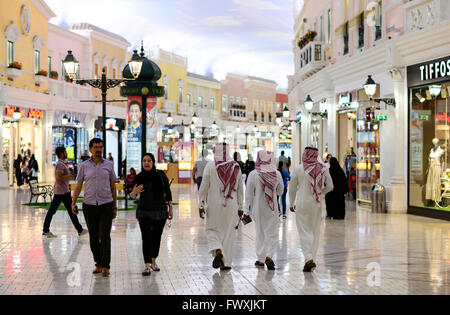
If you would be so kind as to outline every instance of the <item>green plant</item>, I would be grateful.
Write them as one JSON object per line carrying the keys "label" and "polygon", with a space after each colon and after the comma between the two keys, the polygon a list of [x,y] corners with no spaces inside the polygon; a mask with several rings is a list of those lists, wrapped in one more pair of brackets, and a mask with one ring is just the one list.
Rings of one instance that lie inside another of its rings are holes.
{"label": "green plant", "polygon": [[54,71],[51,71],[50,74],[50,78],[57,79],[59,75],[58,76],[58,72]]}
{"label": "green plant", "polygon": [[311,41],[313,41],[317,34],[317,32],[309,30],[298,42],[298,46],[302,49]]}
{"label": "green plant", "polygon": [[12,68],[20,70],[22,69],[22,64],[20,62],[14,61],[13,62],[9,64],[8,68]]}

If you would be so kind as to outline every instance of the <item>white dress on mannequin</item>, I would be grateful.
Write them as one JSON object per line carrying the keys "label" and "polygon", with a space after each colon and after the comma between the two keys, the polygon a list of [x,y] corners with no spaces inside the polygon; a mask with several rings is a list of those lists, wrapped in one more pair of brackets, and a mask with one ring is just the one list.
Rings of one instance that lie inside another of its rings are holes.
{"label": "white dress on mannequin", "polygon": [[440,202],[442,200],[440,179],[441,175],[441,157],[445,151],[438,146],[437,148],[433,148],[430,150],[429,161],[429,166],[427,178],[426,189],[426,200],[432,200],[436,202]]}

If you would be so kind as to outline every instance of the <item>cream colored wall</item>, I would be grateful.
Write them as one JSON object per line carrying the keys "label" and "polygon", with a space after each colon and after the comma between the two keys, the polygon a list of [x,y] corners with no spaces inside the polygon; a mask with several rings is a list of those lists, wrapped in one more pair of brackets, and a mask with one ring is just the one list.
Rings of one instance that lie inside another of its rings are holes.
{"label": "cream colored wall", "polygon": [[[98,70],[98,78],[101,78],[102,73],[103,59],[105,55],[109,58],[109,62],[104,66],[107,66],[107,79],[113,79],[113,71],[112,62],[114,58],[118,61],[118,65],[116,71],[116,78],[122,78],[122,70],[120,66],[122,63],[127,62],[126,58],[127,54],[127,50],[120,47],[95,38],[91,36],[92,50],[92,79],[96,75],[95,70],[95,60],[94,56],[96,53],[99,55]],[[120,92],[120,88],[116,87],[107,91],[107,100],[117,99],[121,99]],[[94,99],[101,100],[101,93],[99,89],[93,89],[93,95]],[[111,105],[125,107],[126,103],[115,102]]]}
{"label": "cream colored wall", "polygon": [[[204,85],[200,82],[202,81],[198,79],[190,80],[188,76],[188,88],[186,92],[187,93],[191,94],[192,100],[192,106],[196,106],[193,104],[196,103],[198,108],[198,97],[203,95],[204,105],[207,104],[207,106],[202,106],[205,107],[210,108],[209,101],[211,97],[214,97],[214,110],[220,110],[221,106],[221,92],[220,88],[214,88],[207,86],[211,84],[211,82],[206,80]],[[187,102],[185,97],[186,104]]]}
{"label": "cream colored wall", "polygon": [[[158,85],[162,86],[164,85],[163,81],[165,76],[167,75],[169,79],[169,96],[168,100],[172,100],[175,104],[175,109],[177,112],[179,103],[178,94],[179,80],[183,80],[183,103],[187,102],[186,101],[186,93],[188,82],[187,71],[186,67],[179,66],[175,64],[169,62],[163,61],[156,61],[161,70],[162,75],[160,80],[158,81]],[[163,102],[165,99],[163,96],[158,99],[158,109],[161,109]]]}
{"label": "cream colored wall", "polygon": [[[22,72],[20,77],[16,78],[12,82],[7,79],[6,75],[0,78],[1,84],[23,89],[25,88],[30,91],[39,92],[44,92],[48,90],[48,83],[40,84],[40,87],[35,86],[34,77],[34,54],[33,37],[38,35],[45,39],[45,45],[41,51],[41,69],[48,71],[48,21],[44,15],[38,10],[30,0],[14,1],[8,1],[2,0],[0,3],[0,31],[2,35],[0,38],[0,72],[6,73],[6,45],[5,30],[8,25],[13,24],[19,29],[20,35],[15,44],[15,61],[22,63]],[[22,5],[26,5],[30,8],[31,22],[30,32],[24,36],[21,25],[20,14]]]}

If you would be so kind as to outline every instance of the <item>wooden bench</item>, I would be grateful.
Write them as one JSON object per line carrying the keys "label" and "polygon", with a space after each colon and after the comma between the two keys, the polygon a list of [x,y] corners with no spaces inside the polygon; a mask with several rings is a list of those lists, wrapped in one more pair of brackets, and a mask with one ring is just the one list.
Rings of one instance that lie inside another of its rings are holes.
{"label": "wooden bench", "polygon": [[30,202],[28,203],[32,203],[33,198],[36,198],[36,202],[37,202],[39,197],[43,197],[45,203],[46,201],[46,197],[49,196],[51,201],[53,194],[53,189],[51,185],[39,185],[37,181],[38,180],[31,180],[29,181],[30,191]]}

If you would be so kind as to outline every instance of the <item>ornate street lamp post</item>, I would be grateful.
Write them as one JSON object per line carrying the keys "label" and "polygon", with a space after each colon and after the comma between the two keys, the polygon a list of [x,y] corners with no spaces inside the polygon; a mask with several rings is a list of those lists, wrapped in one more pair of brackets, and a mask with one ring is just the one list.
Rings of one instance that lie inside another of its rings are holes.
{"label": "ornate street lamp post", "polygon": [[[79,63],[73,55],[71,50],[69,50],[68,53],[63,62],[64,68],[68,76],[71,80],[82,84],[86,83],[93,87],[101,90],[102,98],[102,130],[104,146],[103,157],[106,158],[106,100],[107,90],[115,87],[121,83],[125,81],[129,81],[131,79],[106,79],[106,70],[105,66],[102,70],[102,74],[101,79],[76,79],[77,71],[79,67]],[[142,61],[136,51],[129,62],[129,66],[132,71],[134,79],[138,77],[140,73],[142,65]]]}

